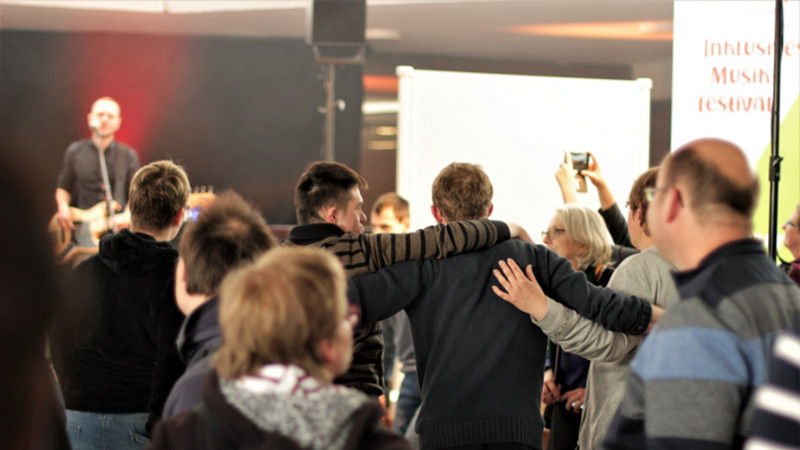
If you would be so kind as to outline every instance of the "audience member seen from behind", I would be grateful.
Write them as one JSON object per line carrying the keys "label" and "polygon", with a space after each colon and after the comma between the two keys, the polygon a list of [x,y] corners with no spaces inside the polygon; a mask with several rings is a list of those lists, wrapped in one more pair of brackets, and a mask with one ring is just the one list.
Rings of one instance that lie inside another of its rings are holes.
{"label": "audience member seen from behind", "polygon": [[[403,379],[400,385],[398,398],[394,410],[392,429],[404,436],[414,415],[421,402],[421,395],[418,384],[416,360],[410,326],[407,315],[405,311],[401,311],[382,322],[387,351],[384,360],[387,377],[387,385],[396,385],[389,376],[393,371],[395,356],[400,363]],[[410,225],[409,204],[405,199],[391,192],[381,195],[376,201],[370,214],[373,233],[408,233]],[[395,351],[389,351],[391,347]]]}
{"label": "audience member seen from behind", "polygon": [[[590,283],[599,286],[606,286],[613,270],[607,266],[611,253],[610,238],[600,215],[589,208],[573,204],[568,204],[563,207],[557,208],[547,230],[543,233],[543,241],[546,246],[568,260],[575,271],[583,271]],[[550,406],[550,435],[548,441],[548,450],[573,450],[577,442],[581,419],[581,412],[584,406],[586,381],[589,368],[589,361],[579,356],[563,351],[559,346],[550,346],[544,379],[544,388],[542,392],[542,402]]]}
{"label": "audience member seen from behind", "polygon": [[789,277],[800,286],[800,205],[799,203],[787,221],[782,227],[784,231],[784,246],[788,248],[792,254],[794,261],[790,263],[789,272]]}
{"label": "audience member seen from behind", "polygon": [[31,179],[22,174],[32,174],[33,167],[14,162],[6,155],[0,154],[0,189],[4,193],[0,202],[0,251],[6,262],[0,271],[0,372],[0,403],[5,411],[0,422],[0,449],[69,449],[70,445],[67,437],[63,407],[59,402],[55,381],[45,357],[46,337],[55,315],[63,306],[62,293],[43,226],[46,222],[44,208],[51,204],[45,200],[50,196],[39,188],[29,184]]}
{"label": "audience member seen from behind", "polygon": [[[401,261],[420,258],[438,258],[491,246],[514,235],[514,228],[519,233],[519,227],[482,219],[468,224],[457,223],[450,226],[428,227],[403,236],[391,234],[363,234],[366,217],[363,211],[363,199],[360,191],[367,188],[367,181],[355,171],[343,164],[331,161],[319,161],[310,164],[298,180],[295,191],[295,206],[299,225],[292,229],[287,243],[292,245],[321,247],[336,254],[342,262],[348,276],[370,273]],[[354,338],[354,356],[349,370],[334,382],[358,389],[377,398],[384,393],[383,353],[384,344],[380,323],[361,324],[356,328]]]}
{"label": "audience member seen from behind", "polygon": [[220,317],[224,343],[213,360],[214,370],[207,377],[203,390],[203,404],[197,409],[183,413],[156,426],[152,449],[187,448],[198,449],[239,448],[309,449],[326,450],[351,449],[409,449],[407,442],[401,437],[377,426],[383,412],[377,401],[354,389],[332,384],[333,378],[347,371],[352,355],[352,329],[358,320],[357,313],[351,311],[346,302],[344,272],[341,264],[333,255],[321,249],[284,247],[271,250],[254,263],[232,272],[221,286]]}
{"label": "audience member seen from behind", "polygon": [[[541,397],[546,338],[527,316],[499,301],[493,294],[491,272],[497,260],[512,257],[530,261],[548,281],[547,293],[596,320],[610,320],[604,325],[623,331],[643,332],[648,325],[651,308],[648,302],[633,298],[625,298],[611,291],[590,285],[583,274],[575,272],[566,260],[542,246],[511,240],[487,249],[437,260],[412,261],[382,269],[375,274],[353,278],[348,292],[351,302],[362,305],[362,319],[367,322],[385,319],[404,308],[412,326],[422,399],[415,428],[419,433],[421,447],[431,449],[460,448],[505,449],[540,448],[542,441],[542,418],[538,407]],[[493,188],[487,175],[477,164],[453,163],[443,169],[434,181],[432,191],[434,218],[440,223],[488,217],[492,209]]]}
{"label": "audience member seen from behind", "polygon": [[176,266],[175,297],[179,308],[186,316],[177,341],[178,350],[187,367],[183,375],[177,380],[166,401],[163,417],[169,418],[181,412],[190,410],[202,402],[202,386],[205,376],[211,369],[210,359],[222,343],[222,336],[218,319],[219,309],[219,287],[227,273],[239,266],[251,262],[277,243],[262,215],[233,191],[221,193],[194,221],[187,223],[180,244],[180,257]]}
{"label": "audience member seen from behind", "polygon": [[54,364],[67,408],[67,422],[70,439],[76,448],[120,448],[124,446],[142,448],[148,441],[150,428],[160,417],[167,395],[184,368],[174,344],[183,316],[174,303],[174,269],[179,254],[169,243],[179,231],[190,190],[189,181],[183,169],[169,161],[157,161],[141,168],[132,179],[130,194],[131,227],[104,238],[100,243],[99,253],[80,264],[72,274],[73,282],[86,286],[89,293],[83,302],[59,317],[58,328],[51,341]]}

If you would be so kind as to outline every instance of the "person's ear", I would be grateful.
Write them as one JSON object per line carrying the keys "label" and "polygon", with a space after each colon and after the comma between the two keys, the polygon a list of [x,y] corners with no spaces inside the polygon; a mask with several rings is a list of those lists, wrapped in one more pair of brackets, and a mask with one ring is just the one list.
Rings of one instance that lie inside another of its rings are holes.
{"label": "person's ear", "polygon": [[437,223],[441,224],[444,220],[440,210],[437,206],[433,205],[431,205],[431,212]]}
{"label": "person's ear", "polygon": [[486,217],[490,217],[493,211],[493,204],[490,204]]}
{"label": "person's ear", "polygon": [[183,222],[185,211],[184,209],[180,209],[179,213],[176,215],[172,222],[173,227],[174,226],[180,226]]}
{"label": "person's ear", "polygon": [[328,223],[333,223],[334,225],[339,214],[338,208],[334,205],[330,205],[332,206],[323,207],[321,216],[324,221]]}
{"label": "person's ear", "polygon": [[636,209],[635,215],[634,219],[635,218],[640,224],[643,218],[643,208],[641,202]]}
{"label": "person's ear", "polygon": [[670,223],[676,220],[678,216],[684,208],[684,204],[681,191],[674,187],[669,187],[665,193],[665,216],[664,218],[666,223]]}
{"label": "person's ear", "polygon": [[340,351],[335,344],[333,338],[321,340],[318,345],[318,349],[321,360],[322,366],[325,371],[330,377],[332,379],[336,376],[338,361],[340,360],[339,353]]}

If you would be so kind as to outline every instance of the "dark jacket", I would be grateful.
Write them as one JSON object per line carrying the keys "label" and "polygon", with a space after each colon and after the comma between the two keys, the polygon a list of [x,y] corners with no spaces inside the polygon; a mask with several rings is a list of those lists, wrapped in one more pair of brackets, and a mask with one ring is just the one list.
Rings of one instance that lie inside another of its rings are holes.
{"label": "dark jacket", "polygon": [[177,343],[181,358],[186,362],[187,368],[183,375],[178,379],[168,397],[164,409],[163,416],[166,420],[181,412],[190,410],[202,402],[202,391],[203,381],[207,374],[211,370],[210,357],[221,346],[222,336],[218,318],[219,308],[219,297],[214,297],[198,307],[187,317],[179,335]]}
{"label": "dark jacket", "polygon": [[370,275],[351,279],[348,293],[350,301],[360,306],[364,323],[381,320],[404,308],[409,317],[417,360],[418,376],[423,398],[416,425],[422,450],[492,443],[520,443],[536,448],[541,447],[543,422],[539,409],[547,338],[528,316],[495,295],[491,287],[498,284],[492,273],[500,259],[512,258],[523,268],[529,264],[546,295],[615,330],[643,333],[649,324],[651,307],[645,300],[625,297],[587,283],[584,273],[573,271],[570,263],[542,245],[534,246],[514,239],[482,251],[464,254],[437,261],[415,261],[399,264]]}
{"label": "dark jacket", "polygon": [[[481,219],[479,220],[459,221],[446,225],[437,225],[406,234],[364,234],[346,233],[336,225],[328,223],[319,223],[296,226],[292,229],[287,244],[304,246],[313,245],[332,252],[342,261],[348,277],[369,273],[398,262],[414,259],[431,258],[438,259],[468,251],[489,247],[511,237],[506,223]],[[384,379],[383,356],[384,342],[380,323],[373,323],[357,327],[354,332],[353,358],[349,371],[334,381],[376,397],[383,394]]]}
{"label": "dark jacket", "polygon": [[183,317],[174,300],[174,271],[178,253],[170,244],[157,241],[148,235],[123,230],[100,241],[99,253],[80,264],[71,275],[74,282],[86,288],[85,303],[74,307],[69,316],[60,318],[52,340],[52,355],[67,409],[90,412],[119,413],[150,412],[150,425],[159,417],[169,391],[184,369],[174,344]]}
{"label": "dark jacket", "polygon": [[[174,449],[213,450],[238,448],[280,450],[322,449],[329,450],[411,450],[410,446],[403,438],[380,427],[379,421],[383,413],[380,404],[361,393],[351,389],[329,385],[308,392],[269,398],[253,394],[239,398],[238,403],[227,390],[223,394],[218,376],[212,371],[206,377],[203,388],[203,405],[195,410],[182,413],[171,419],[157,424],[149,449]],[[328,405],[319,405],[327,397]],[[243,412],[240,407],[245,407],[250,413]],[[325,395],[331,391],[333,395]]]}

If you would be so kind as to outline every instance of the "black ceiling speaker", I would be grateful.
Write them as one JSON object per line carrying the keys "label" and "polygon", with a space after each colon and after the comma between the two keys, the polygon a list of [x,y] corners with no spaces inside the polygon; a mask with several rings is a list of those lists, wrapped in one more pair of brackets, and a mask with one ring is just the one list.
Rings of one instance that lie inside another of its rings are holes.
{"label": "black ceiling speaker", "polygon": [[312,0],[308,14],[306,40],[309,44],[316,46],[352,46],[359,47],[365,45],[366,13],[366,0]]}

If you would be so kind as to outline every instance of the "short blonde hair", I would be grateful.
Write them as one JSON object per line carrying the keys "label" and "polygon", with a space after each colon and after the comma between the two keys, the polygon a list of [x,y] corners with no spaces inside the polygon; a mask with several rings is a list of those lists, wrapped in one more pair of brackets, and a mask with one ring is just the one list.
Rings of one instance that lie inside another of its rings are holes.
{"label": "short blonde hair", "polygon": [[556,209],[556,213],[561,219],[564,224],[566,237],[578,245],[585,246],[586,252],[578,256],[578,265],[580,270],[584,270],[591,265],[600,266],[609,262],[612,254],[611,243],[611,238],[603,220],[598,212],[585,206],[573,204],[568,204]]}
{"label": "short blonde hair", "polygon": [[279,247],[268,251],[253,263],[234,271],[225,278],[220,289],[220,323],[224,342],[213,361],[220,377],[230,379],[257,372],[264,364],[279,363],[298,365],[314,377],[324,378],[324,362],[319,347],[320,342],[334,337],[338,326],[346,312],[346,283],[342,264],[330,253],[317,248],[301,247]]}

